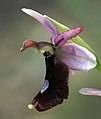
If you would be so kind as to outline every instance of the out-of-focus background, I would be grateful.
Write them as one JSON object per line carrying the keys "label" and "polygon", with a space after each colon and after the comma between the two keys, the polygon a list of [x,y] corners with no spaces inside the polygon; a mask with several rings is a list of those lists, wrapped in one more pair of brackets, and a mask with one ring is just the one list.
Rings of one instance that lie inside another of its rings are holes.
{"label": "out-of-focus background", "polygon": [[20,9],[23,7],[31,8],[49,16],[55,19],[71,28],[81,25],[85,26],[85,31],[80,35],[96,52],[101,59],[101,1],[99,0],[40,0],[1,0],[0,3],[0,119],[59,119],[101,119],[101,97],[95,97],[83,96],[78,93],[79,89],[85,87],[93,87],[101,89],[101,73],[95,69],[89,72],[85,73],[81,72],[75,73],[75,75],[70,76],[70,81],[69,85],[70,89],[69,99],[65,100],[63,104],[45,112],[39,113],[35,110],[28,110],[27,106],[40,89],[42,87],[43,81],[45,74],[45,68],[43,56],[38,54],[32,49],[27,50],[21,54],[19,50],[21,46],[23,41],[27,39],[31,39],[39,41],[49,40],[50,34],[46,30],[40,23],[23,13]]}

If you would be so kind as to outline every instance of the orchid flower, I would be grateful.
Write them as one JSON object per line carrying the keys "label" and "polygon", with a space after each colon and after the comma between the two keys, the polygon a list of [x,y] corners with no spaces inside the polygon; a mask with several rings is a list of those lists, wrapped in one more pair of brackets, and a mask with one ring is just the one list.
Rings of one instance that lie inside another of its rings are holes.
{"label": "orchid flower", "polygon": [[[31,104],[27,106],[32,110],[34,106],[38,111],[44,111],[53,107],[57,105],[62,103],[64,98],[65,99],[68,98],[68,91],[69,93],[68,84],[68,80],[69,70],[78,71],[88,71],[98,66],[98,60],[93,51],[86,43],[81,40],[78,36],[84,29],[84,27],[82,26],[76,27],[71,29],[71,30],[64,26],[47,16],[39,13],[30,9],[22,8],[22,11],[27,14],[39,21],[51,34],[50,40],[50,44],[49,42],[38,42],[30,40],[28,40],[24,41],[21,49],[19,50],[21,51],[26,50],[24,49],[32,47],[38,51],[38,52],[43,54],[45,58],[46,68],[46,74],[44,84],[42,88],[38,94],[35,97],[31,103]],[[77,40],[74,39],[77,38]]]}

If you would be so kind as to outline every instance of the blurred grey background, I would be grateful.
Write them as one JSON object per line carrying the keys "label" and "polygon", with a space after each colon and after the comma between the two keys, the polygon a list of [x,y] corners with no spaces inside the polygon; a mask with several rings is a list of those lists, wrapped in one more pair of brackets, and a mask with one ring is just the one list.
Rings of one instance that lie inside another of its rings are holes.
{"label": "blurred grey background", "polygon": [[85,87],[93,87],[101,89],[101,73],[95,69],[90,71],[86,73],[80,72],[76,73],[70,76],[70,81],[69,85],[70,89],[69,99],[65,100],[63,104],[45,112],[39,113],[35,110],[28,110],[27,106],[40,89],[42,85],[45,74],[45,68],[43,56],[38,54],[32,49],[27,50],[21,54],[19,50],[21,46],[23,41],[27,39],[31,39],[39,41],[49,40],[50,34],[46,30],[40,23],[23,13],[20,9],[24,7],[33,9],[49,16],[64,24],[71,28],[81,25],[85,26],[85,31],[80,35],[95,51],[101,59],[101,1],[99,0],[40,0],[1,0],[0,3],[0,119],[57,119],[55,118],[62,119],[101,119],[101,97],[95,97],[83,96],[78,93],[79,89]]}

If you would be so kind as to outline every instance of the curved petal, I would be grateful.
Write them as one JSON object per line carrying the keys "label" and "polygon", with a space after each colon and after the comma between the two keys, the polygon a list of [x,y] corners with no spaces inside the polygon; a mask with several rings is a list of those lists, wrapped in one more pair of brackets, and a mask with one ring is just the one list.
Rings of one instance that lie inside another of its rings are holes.
{"label": "curved petal", "polygon": [[88,95],[97,96],[101,96],[101,90],[94,88],[83,88],[79,90],[79,93],[83,95]]}
{"label": "curved petal", "polygon": [[81,33],[84,29],[84,27],[82,26],[78,27],[77,27],[65,32],[61,33],[54,41],[55,45],[59,48],[61,48],[67,41],[68,40],[73,39],[71,38],[75,37]]}
{"label": "curved petal", "polygon": [[97,62],[96,63],[96,58],[90,51],[85,48],[74,43],[69,43],[71,44],[66,44],[61,48],[62,52],[62,53],[59,54],[57,50],[57,54],[62,61],[67,65],[68,65],[71,70],[82,71],[88,71],[96,66]]}
{"label": "curved petal", "polygon": [[58,35],[58,31],[52,22],[43,15],[37,12],[30,9],[22,8],[21,10],[25,13],[31,16],[32,17],[33,17],[39,21],[52,35],[53,38],[56,38]]}

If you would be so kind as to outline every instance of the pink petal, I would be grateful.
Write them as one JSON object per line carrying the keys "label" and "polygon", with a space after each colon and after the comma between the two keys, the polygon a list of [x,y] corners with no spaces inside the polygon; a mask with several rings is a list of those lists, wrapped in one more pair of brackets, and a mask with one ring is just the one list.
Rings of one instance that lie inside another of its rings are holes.
{"label": "pink petal", "polygon": [[79,90],[79,93],[83,95],[88,95],[97,96],[101,96],[101,90],[93,88],[83,88]]}
{"label": "pink petal", "polygon": [[90,51],[85,48],[74,43],[69,43],[71,44],[66,44],[60,49],[62,50],[60,54],[58,50],[57,53],[57,54],[60,59],[67,65],[68,65],[71,70],[82,71],[88,71],[96,66],[97,62],[96,63],[96,58]]}
{"label": "pink petal", "polygon": [[46,18],[44,17],[45,16],[37,12],[30,9],[22,8],[21,10],[32,17],[33,17],[39,21],[52,35],[53,39],[57,37],[58,36],[58,32],[56,28],[52,22]]}
{"label": "pink petal", "polygon": [[55,45],[59,48],[61,48],[67,41],[68,40],[72,39],[72,38],[77,36],[79,34],[84,30],[83,26],[79,26],[81,27],[77,27],[65,32],[61,33],[54,41]]}

